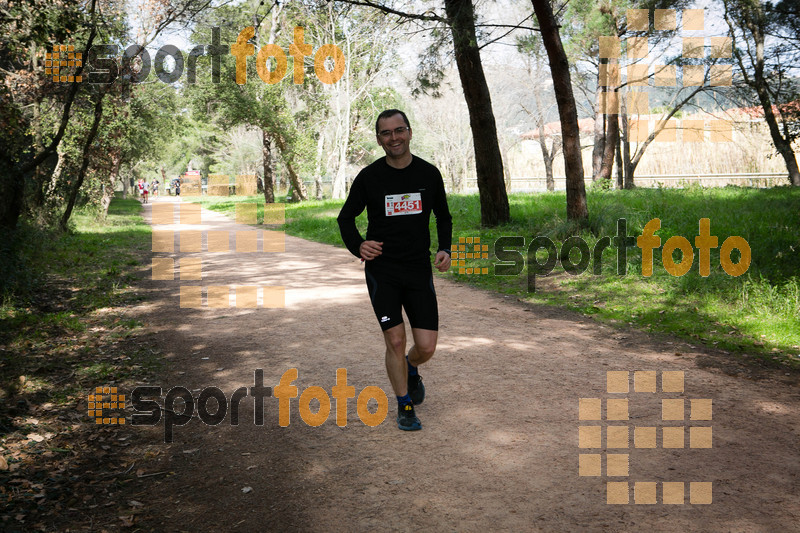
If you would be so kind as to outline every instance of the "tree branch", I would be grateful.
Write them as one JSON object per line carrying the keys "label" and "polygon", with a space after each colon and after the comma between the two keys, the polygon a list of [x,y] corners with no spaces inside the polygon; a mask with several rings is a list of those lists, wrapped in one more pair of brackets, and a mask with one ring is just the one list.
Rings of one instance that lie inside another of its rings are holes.
{"label": "tree branch", "polygon": [[504,33],[500,36],[494,39],[492,39],[483,44],[479,46],[479,50],[502,39],[508,35],[516,29],[527,29],[533,31],[541,31],[537,28],[532,28],[520,26],[501,25],[497,27],[510,27],[511,29]]}
{"label": "tree branch", "polygon": [[[20,174],[24,175],[32,171],[37,167],[48,157],[53,153],[58,146],[65,132],[70,116],[70,110],[80,86],[80,82],[73,82],[68,91],[61,118],[58,131],[48,146],[31,160],[21,166],[19,170]],[[92,0],[90,13],[92,24],[86,47],[84,53],[84,57],[88,58],[88,54],[92,47],[93,41],[96,35],[96,27],[95,14],[96,0]],[[82,62],[82,65],[76,70],[75,75],[78,76],[82,74],[86,62]]]}
{"label": "tree branch", "polygon": [[348,4],[374,8],[389,14],[391,14],[409,19],[420,20],[432,22],[447,23],[446,19],[440,16],[433,14],[427,14],[432,12],[432,9],[421,14],[412,13],[408,13],[396,10],[387,6],[375,3],[369,0],[327,0]]}
{"label": "tree branch", "polygon": [[638,146],[634,155],[631,159],[631,165],[635,168],[638,164],[646,149],[655,138],[665,127],[669,119],[695,96],[700,92],[706,90],[708,87],[704,85],[707,80],[703,79],[703,84],[695,89],[685,98],[678,104],[674,106],[668,114],[663,116],[657,123],[654,128],[654,130],[642,144]]}

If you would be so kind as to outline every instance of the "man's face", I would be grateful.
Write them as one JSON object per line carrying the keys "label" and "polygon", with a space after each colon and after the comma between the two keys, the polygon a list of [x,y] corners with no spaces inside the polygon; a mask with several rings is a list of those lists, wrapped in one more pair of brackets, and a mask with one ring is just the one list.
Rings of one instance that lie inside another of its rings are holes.
{"label": "man's face", "polygon": [[[412,134],[410,129],[397,134],[396,130],[407,127],[405,122],[400,114],[396,114],[387,118],[380,119],[378,123],[378,129],[377,142],[383,149],[387,156],[394,158],[400,158],[406,155],[409,151],[409,147]],[[381,135],[385,132],[390,132],[389,135]]]}

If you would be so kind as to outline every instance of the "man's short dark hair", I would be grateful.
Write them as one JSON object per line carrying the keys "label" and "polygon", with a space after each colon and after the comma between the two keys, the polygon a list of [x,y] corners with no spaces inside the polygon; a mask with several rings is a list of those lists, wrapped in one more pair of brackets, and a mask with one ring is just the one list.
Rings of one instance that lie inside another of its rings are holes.
{"label": "man's short dark hair", "polygon": [[379,132],[379,128],[378,124],[380,120],[391,117],[400,113],[406,125],[410,128],[410,123],[405,113],[398,109],[389,109],[385,110],[378,115],[375,126],[377,135]]}

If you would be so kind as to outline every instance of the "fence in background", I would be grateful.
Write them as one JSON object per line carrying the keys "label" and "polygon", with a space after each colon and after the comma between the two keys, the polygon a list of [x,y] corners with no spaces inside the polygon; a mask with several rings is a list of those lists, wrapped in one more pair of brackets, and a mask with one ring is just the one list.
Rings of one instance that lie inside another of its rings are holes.
{"label": "fence in background", "polygon": [[[700,185],[704,187],[723,187],[729,185],[733,185],[758,188],[769,188],[778,185],[788,184],[787,173],[740,173],[738,174],[686,174],[664,175],[649,175],[635,176],[634,183],[637,187],[654,188],[658,187],[675,188],[683,188],[693,185]],[[545,177],[520,177],[511,179],[511,186],[508,192],[543,192],[547,190]],[[464,194],[477,193],[477,179],[467,179]],[[566,190],[566,177],[554,177],[555,191],[561,191]],[[588,188],[592,182],[591,177],[585,177],[585,183]]]}

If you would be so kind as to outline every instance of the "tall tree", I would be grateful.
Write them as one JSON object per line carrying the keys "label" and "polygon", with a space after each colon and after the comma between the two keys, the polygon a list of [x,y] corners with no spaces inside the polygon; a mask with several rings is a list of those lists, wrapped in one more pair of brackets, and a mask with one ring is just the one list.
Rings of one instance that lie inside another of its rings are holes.
{"label": "tall tree", "polygon": [[[98,101],[85,82],[54,83],[52,74],[46,74],[45,53],[56,43],[73,45],[74,51],[83,54],[82,64],[69,73],[79,79],[84,73],[84,66],[93,59],[90,53],[96,40],[118,42],[126,38],[124,5],[114,0],[93,0],[86,2],[49,2],[45,0],[4,3],[0,20],[0,30],[6,37],[0,46],[0,227],[9,231],[15,228],[24,208],[28,191],[28,206],[34,211],[54,202],[46,202],[45,193],[53,190],[53,172],[59,165],[50,165],[46,173],[39,167],[57,157],[79,102],[90,101],[91,106],[102,105],[102,98]],[[176,21],[188,22],[195,15],[210,5],[211,0],[150,0],[146,5],[160,11],[155,28],[148,37],[151,41],[165,28]],[[91,161],[87,161],[86,169],[91,169]],[[91,159],[92,149],[85,153]]]}
{"label": "tall tree", "polygon": [[75,182],[69,194],[66,207],[60,222],[60,228],[65,231],[76,202],[78,194],[84,181],[90,161],[90,149],[98,130],[103,113],[103,102],[105,95],[104,89],[99,89],[93,98],[94,102],[94,106],[93,121],[83,145],[81,164]]}
{"label": "tall tree", "polygon": [[[791,68],[800,66],[791,59],[798,60],[798,49],[781,40],[773,45],[767,43],[767,35],[778,33],[781,25],[796,24],[797,19],[790,16],[797,11],[785,4],[786,13],[774,10],[772,3],[755,0],[723,0],[724,13],[732,43],[732,52],[744,84],[753,91],[762,110],[775,148],[785,162],[790,183],[794,186],[800,186],[800,169],[791,143],[800,135],[800,131],[792,124],[797,120],[793,105],[799,96],[796,82],[791,79]],[[790,35],[798,31],[796,27],[790,29]]]}
{"label": "tall tree", "polygon": [[482,64],[475,29],[475,16],[472,0],[445,0],[445,9],[452,35],[456,62],[469,113],[474,145],[476,170],[481,207],[481,223],[485,226],[494,226],[510,221],[510,215],[507,195],[503,175],[503,164],[497,134],[497,129],[488,86]]}
{"label": "tall tree", "polygon": [[[371,121],[365,121],[364,117],[372,117],[382,110],[376,108],[386,102],[386,95],[394,92],[378,87],[378,81],[387,78],[392,67],[396,66],[396,42],[392,33],[387,31],[385,15],[379,11],[343,4],[329,3],[324,7],[306,10],[309,21],[308,33],[315,42],[337,45],[347,59],[341,79],[336,84],[312,84],[305,93],[319,135],[317,141],[317,176],[323,166],[330,167],[329,174],[333,175],[332,194],[333,198],[344,198],[348,185],[348,180],[353,178],[348,165],[359,159],[362,152],[360,139],[374,139],[374,130]],[[329,162],[326,166],[322,161],[323,157]]]}
{"label": "tall tree", "polygon": [[347,3],[372,7],[399,17],[404,20],[413,20],[444,24],[450,31],[456,63],[470,118],[475,156],[477,178],[481,208],[481,224],[489,228],[510,221],[510,213],[504,178],[502,157],[497,136],[497,129],[488,86],[481,62],[480,49],[476,33],[475,13],[472,0],[444,0],[445,16],[438,16],[431,9],[423,13],[415,13],[396,9],[392,3],[367,0],[338,0]]}
{"label": "tall tree", "polygon": [[[455,86],[446,82],[447,93],[443,91],[441,97],[437,98],[432,95],[419,95],[418,100],[419,106],[426,111],[412,118],[415,128],[415,143],[426,141],[425,148],[434,163],[440,170],[445,181],[453,192],[462,193],[474,166],[474,151],[468,113],[456,81]],[[457,74],[451,68],[447,80],[454,79]]]}
{"label": "tall tree", "polygon": [[548,55],[562,130],[562,150],[564,155],[567,193],[567,215],[569,219],[580,220],[588,217],[581,150],[577,111],[571,81],[568,61],[561,40],[556,19],[549,0],[531,0],[538,20],[543,42]]}
{"label": "tall tree", "polygon": [[[278,48],[278,42],[285,41],[287,50],[294,36],[294,22],[289,22],[282,7],[276,3],[268,12],[259,14],[260,5],[253,2],[247,6],[253,11],[243,10],[241,6],[218,8],[204,17],[202,28],[192,38],[198,42],[207,41],[209,32],[216,32],[218,27],[222,42],[236,43],[242,35],[245,42],[234,46],[251,46],[246,55],[236,58],[228,54],[222,55],[219,83],[214,83],[208,67],[210,63],[206,57],[198,59],[198,83],[187,85],[186,92],[195,113],[227,128],[237,125],[248,125],[261,129],[264,176],[264,193],[266,202],[274,202],[272,155],[274,145],[290,178],[293,198],[297,200],[307,200],[307,192],[297,168],[304,160],[310,137],[296,121],[295,110],[292,105],[298,98],[292,77],[272,80],[271,73],[264,64],[257,66],[257,56],[261,49]],[[310,76],[304,76],[305,84],[313,82]],[[245,61],[244,65],[237,67],[237,61]]]}
{"label": "tall tree", "polygon": [[[615,37],[625,40],[633,38],[646,38],[650,48],[655,49],[664,41],[670,39],[675,35],[674,31],[652,31],[649,23],[650,15],[656,9],[681,10],[689,5],[691,0],[576,0],[569,3],[564,15],[570,19],[570,24],[566,27],[568,54],[574,60],[593,67],[597,88],[594,94],[595,131],[592,158],[592,180],[610,179],[615,160],[620,161],[619,175],[624,177],[619,188],[632,188],[635,168],[652,139],[638,146],[632,151],[629,138],[628,121],[632,114],[624,106],[629,84],[621,82],[621,76],[603,75],[607,73],[624,71],[627,67],[618,57],[599,58],[599,42],[602,37]],[[635,28],[629,23],[628,14],[629,9],[642,10],[648,15],[645,29]],[[684,100],[686,94],[682,94],[667,105],[665,114],[671,116],[692,99]],[[621,102],[618,111],[603,109],[606,97]],[[657,124],[655,134],[659,133],[668,122],[660,120]],[[636,59],[631,61],[643,66],[643,60]],[[676,64],[678,59],[674,59],[667,64]]]}
{"label": "tall tree", "polygon": [[[97,33],[94,15],[97,0],[92,0],[88,13],[79,5],[64,5],[54,6],[43,0],[36,0],[29,3],[18,2],[8,6],[0,20],[0,30],[7,38],[0,47],[0,226],[7,231],[15,228],[23,209],[25,186],[32,178],[37,167],[54,154],[65,133],[73,103],[78,93],[80,83],[71,83],[65,88],[52,82],[52,76],[46,78],[42,68],[35,71],[33,67],[39,64],[38,60],[53,42],[63,42],[71,36],[76,48],[86,53],[91,46]],[[41,122],[43,116],[34,114],[43,100],[51,98],[60,112],[54,131],[43,132]],[[34,128],[38,142],[30,143],[29,136]],[[78,67],[76,74],[81,74],[84,67]]]}

